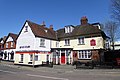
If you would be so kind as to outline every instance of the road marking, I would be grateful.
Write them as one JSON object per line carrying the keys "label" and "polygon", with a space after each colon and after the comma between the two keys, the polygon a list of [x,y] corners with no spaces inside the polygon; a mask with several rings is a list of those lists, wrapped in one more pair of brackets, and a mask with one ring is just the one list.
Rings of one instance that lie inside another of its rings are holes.
{"label": "road marking", "polygon": [[10,71],[0,70],[2,72],[10,73],[15,74],[16,74],[16,72]]}
{"label": "road marking", "polygon": [[37,77],[47,78],[51,79],[60,80],[68,80],[70,79],[62,78],[55,77],[45,76],[37,75],[27,74],[28,76]]}

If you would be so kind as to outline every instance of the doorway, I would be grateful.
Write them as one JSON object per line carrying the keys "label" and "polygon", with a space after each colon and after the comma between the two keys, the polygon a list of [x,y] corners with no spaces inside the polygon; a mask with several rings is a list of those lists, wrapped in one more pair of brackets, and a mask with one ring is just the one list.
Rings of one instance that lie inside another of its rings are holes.
{"label": "doorway", "polygon": [[65,53],[61,53],[61,64],[65,64]]}

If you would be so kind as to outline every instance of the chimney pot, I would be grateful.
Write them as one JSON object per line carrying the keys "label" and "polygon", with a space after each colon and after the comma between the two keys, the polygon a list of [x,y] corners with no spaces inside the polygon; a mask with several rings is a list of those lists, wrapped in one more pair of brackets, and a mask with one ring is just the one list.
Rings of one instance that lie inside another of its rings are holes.
{"label": "chimney pot", "polygon": [[49,29],[52,30],[53,30],[53,25],[50,25]]}
{"label": "chimney pot", "polygon": [[81,19],[81,25],[84,25],[88,23],[88,20],[86,16],[83,16]]}

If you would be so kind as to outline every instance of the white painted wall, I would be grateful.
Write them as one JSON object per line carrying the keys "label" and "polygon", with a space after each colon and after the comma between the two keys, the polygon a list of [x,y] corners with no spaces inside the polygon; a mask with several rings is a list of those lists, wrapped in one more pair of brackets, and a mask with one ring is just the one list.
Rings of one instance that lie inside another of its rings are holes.
{"label": "white painted wall", "polygon": [[40,47],[40,40],[41,38],[36,37],[35,40],[35,50],[44,51],[50,51],[51,49],[51,40],[47,39],[45,39],[45,47]]}
{"label": "white painted wall", "polygon": [[[7,52],[7,57],[6,60],[10,60],[11,59],[11,55],[10,54],[8,55],[8,53],[11,53],[13,51],[14,52],[14,56],[15,56],[15,51],[16,51],[16,49],[5,49],[3,52],[5,53],[5,52]],[[3,59],[4,59],[4,55],[3,55]],[[14,58],[13,60],[15,60],[15,57]],[[8,57],[9,56],[9,57]],[[9,59],[8,59],[9,58]]]}
{"label": "white painted wall", "polygon": [[[35,36],[32,31],[30,27],[26,21],[25,25],[22,30],[17,40],[16,49],[16,51],[29,51],[34,50],[32,51],[36,50],[41,52],[39,53],[40,54],[36,54],[34,55],[38,55],[38,59],[40,60],[36,61],[35,60],[35,65],[40,64],[42,64],[42,61],[46,61],[46,55],[47,57],[47,52],[50,52],[51,48],[51,40],[49,39],[45,39],[45,47],[41,47],[40,44],[40,39],[42,38],[38,37],[35,37]],[[25,53],[26,54],[22,53],[24,54],[23,63],[18,63],[20,62],[20,58],[21,58],[20,54],[15,54],[15,63],[18,64],[23,64],[32,65],[27,63],[30,62],[30,55]],[[28,32],[25,32],[26,29],[25,26],[28,26]],[[45,50],[46,53],[42,54],[41,53],[42,52],[44,52]],[[50,53],[49,55],[50,55],[49,59],[50,58],[52,57]]]}
{"label": "white painted wall", "polygon": [[0,43],[4,44],[2,43],[4,43],[3,39]]}
{"label": "white painted wall", "polygon": [[9,36],[6,42],[14,41],[12,40],[14,39],[10,36]]}
{"label": "white painted wall", "polygon": [[[98,49],[102,48],[103,50],[104,46],[104,41],[102,37],[94,37],[90,38],[86,38],[84,39],[85,43],[85,45],[78,45],[78,39],[77,38],[75,39],[70,39],[70,46],[65,46],[65,41],[63,40],[62,39],[59,43],[59,47],[62,48],[73,48],[73,50],[81,50],[94,49]],[[96,46],[91,46],[90,44],[90,40],[92,40],[92,39],[96,40]]]}
{"label": "white painted wall", "polygon": [[[16,51],[19,51],[26,50],[24,51],[29,50],[33,50],[34,49],[35,37],[32,31],[27,22],[26,23],[21,32],[17,40],[16,49]],[[28,26],[28,32],[24,32],[25,30],[25,26]],[[29,48],[27,47],[30,46]],[[21,47],[22,47],[22,48],[21,49]]]}
{"label": "white painted wall", "polygon": [[[71,43],[74,44],[73,48],[75,50],[81,50],[94,49],[98,49],[102,48],[103,50],[104,46],[103,39],[102,37],[94,37],[90,38],[85,38],[85,45],[78,45],[78,39],[77,39],[73,42]],[[96,40],[96,46],[91,46],[90,44],[90,40],[92,40],[92,39]],[[76,43],[74,43],[74,42],[75,42]]]}
{"label": "white painted wall", "polygon": [[53,40],[51,40],[51,48],[59,48],[59,41]]}
{"label": "white painted wall", "polygon": [[[17,40],[16,50],[19,51],[25,50],[23,51],[29,50],[27,51],[32,50],[45,51],[50,51],[51,49],[51,40],[47,39],[45,39],[45,47],[40,47],[40,39],[42,38],[39,37],[35,37],[30,27],[29,26],[27,22],[25,25],[26,26],[28,26],[28,32],[24,32],[25,30],[25,28],[23,28],[23,29]],[[29,48],[25,47],[27,46],[31,46]],[[21,47],[22,47],[22,48],[21,49]]]}

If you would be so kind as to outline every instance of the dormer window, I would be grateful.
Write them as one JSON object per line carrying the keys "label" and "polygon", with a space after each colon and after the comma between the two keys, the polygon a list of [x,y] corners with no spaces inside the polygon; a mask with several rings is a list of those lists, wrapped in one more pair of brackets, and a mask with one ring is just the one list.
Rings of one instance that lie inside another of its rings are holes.
{"label": "dormer window", "polygon": [[71,33],[73,31],[74,27],[75,26],[69,25],[67,26],[65,26],[65,33]]}
{"label": "dormer window", "polygon": [[48,31],[49,30],[45,30],[46,34]]}
{"label": "dormer window", "polygon": [[28,26],[25,26],[25,31],[23,32],[28,32]]}

